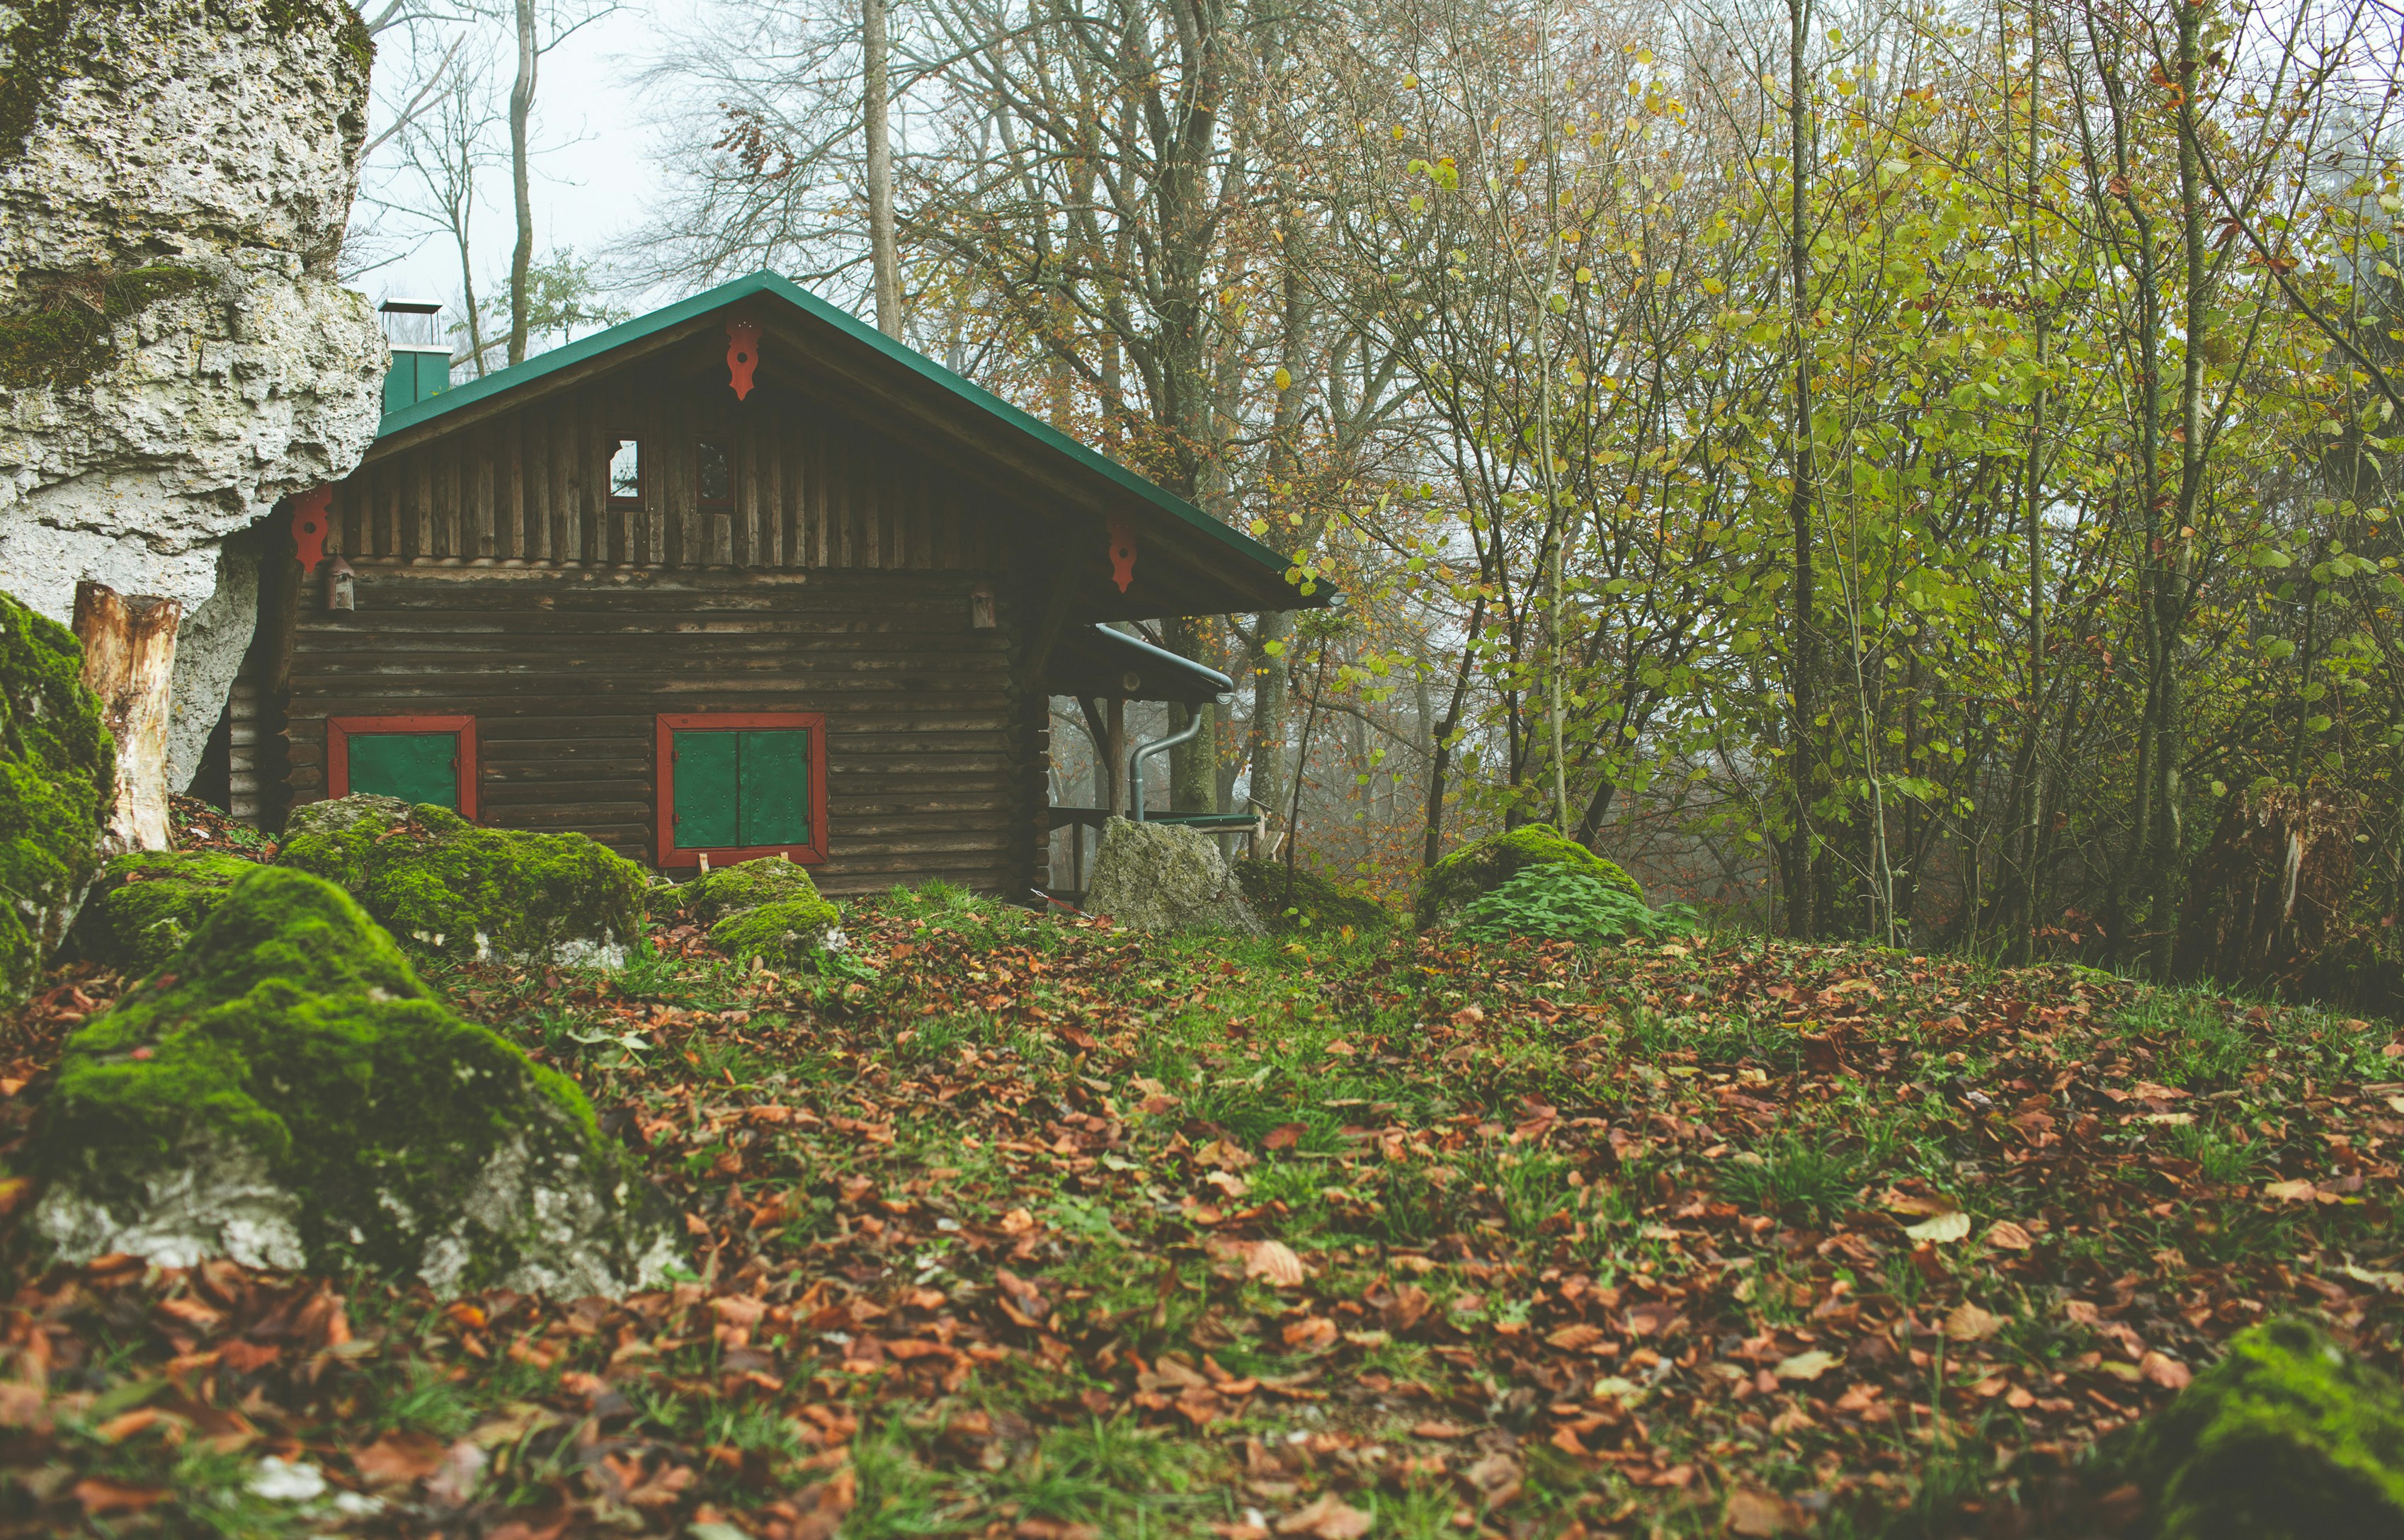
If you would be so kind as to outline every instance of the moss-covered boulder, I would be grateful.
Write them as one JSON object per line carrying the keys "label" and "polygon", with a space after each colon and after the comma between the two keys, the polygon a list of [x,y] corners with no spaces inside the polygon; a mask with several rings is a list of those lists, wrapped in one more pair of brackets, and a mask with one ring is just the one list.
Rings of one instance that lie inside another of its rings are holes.
{"label": "moss-covered boulder", "polygon": [[833,906],[825,903],[806,868],[781,856],[748,861],[717,869],[676,888],[675,903],[701,926],[711,927],[730,916],[770,903],[791,902],[817,903],[827,908],[828,924],[833,924]]}
{"label": "moss-covered boulder", "polygon": [[79,956],[145,976],[183,948],[240,877],[258,869],[258,863],[237,856],[213,851],[126,852],[111,859],[83,908],[70,939]]}
{"label": "moss-covered boulder", "polygon": [[2168,1406],[2133,1428],[2104,1457],[2116,1478],[2135,1482],[2145,1497],[2145,1518],[2139,1533],[2157,1540],[2318,1540],[2331,1536],[2404,1535],[2404,1393],[2391,1377],[2345,1352],[2313,1324],[2285,1319],[2248,1330],[2231,1340],[2224,1359],[2201,1374]]}
{"label": "moss-covered boulder", "polygon": [[478,827],[439,805],[411,805],[391,797],[361,795],[306,805],[293,814],[277,859],[278,864],[312,874],[342,886],[397,937],[433,953],[457,959],[617,967],[642,931],[644,875],[641,869],[580,833],[546,833]]}
{"label": "moss-covered boulder", "polygon": [[848,942],[840,929],[838,912],[832,903],[814,894],[810,897],[780,900],[736,912],[720,920],[709,930],[710,942],[740,961],[758,958],[765,967],[783,973],[819,965],[829,952],[844,951]]}
{"label": "moss-covered boulder", "polygon": [[22,1000],[64,936],[101,865],[100,841],[114,784],[114,748],[95,698],[81,681],[81,647],[66,629],[0,593],[0,1006]]}
{"label": "moss-covered boulder", "polygon": [[358,1265],[421,1278],[442,1294],[498,1286],[567,1296],[618,1293],[656,1281],[677,1255],[667,1211],[623,1149],[603,1137],[582,1093],[485,1029],[462,1021],[431,996],[390,937],[339,888],[300,871],[261,867],[241,877],[180,954],[70,1040],[28,1154],[46,1186],[35,1225],[65,1261],[124,1252],[174,1267],[221,1254],[256,1266],[324,1268]]}
{"label": "moss-covered boulder", "polygon": [[1415,917],[1419,928],[1453,922],[1472,901],[1500,887],[1521,871],[1537,866],[1560,866],[1593,876],[1642,900],[1642,889],[1614,863],[1565,838],[1549,823],[1530,823],[1464,846],[1441,860],[1421,875],[1415,896]]}
{"label": "moss-covered boulder", "polygon": [[1232,871],[1249,906],[1273,934],[1332,934],[1347,925],[1363,933],[1382,929],[1395,918],[1393,912],[1373,899],[1349,892],[1299,861],[1290,872],[1284,861],[1242,858],[1232,863]]}

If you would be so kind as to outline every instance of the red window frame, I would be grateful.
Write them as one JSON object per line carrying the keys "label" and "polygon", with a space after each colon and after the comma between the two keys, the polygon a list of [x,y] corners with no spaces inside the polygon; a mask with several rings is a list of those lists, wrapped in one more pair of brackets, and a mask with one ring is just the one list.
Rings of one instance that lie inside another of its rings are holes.
{"label": "red window frame", "polygon": [[[698,866],[705,853],[715,866],[781,855],[800,864],[820,864],[828,859],[825,715],[818,712],[705,712],[658,715],[655,719],[656,864],[663,869]],[[810,733],[810,818],[811,844],[734,847],[686,848],[674,846],[674,734],[679,731],[730,731],[746,729],[807,729]]]}
{"label": "red window frame", "polygon": [[478,819],[479,757],[476,718],[471,715],[406,715],[398,716],[329,716],[326,721],[328,790],[331,799],[349,795],[349,738],[356,734],[453,732],[457,739],[457,800],[460,815],[471,822]]}

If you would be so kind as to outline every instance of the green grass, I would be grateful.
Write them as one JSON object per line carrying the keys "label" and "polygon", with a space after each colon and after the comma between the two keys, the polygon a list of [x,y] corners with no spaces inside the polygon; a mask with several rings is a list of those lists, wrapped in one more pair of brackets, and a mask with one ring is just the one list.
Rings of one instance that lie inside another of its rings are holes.
{"label": "green grass", "polygon": [[[2356,1203],[2273,1202],[2260,1189],[2274,1178],[2338,1179],[2332,1136],[2363,1152],[2390,1109],[2348,1088],[2391,1076],[2384,1035],[2327,1017],[2086,976],[1764,942],[1461,950],[1444,938],[1156,939],[1073,926],[937,885],[887,895],[845,915],[864,966],[857,976],[773,980],[654,942],[618,974],[428,969],[460,1007],[579,1081],[689,1223],[686,1287],[571,1328],[566,1301],[527,1304],[472,1333],[430,1298],[344,1280],[365,1354],[230,1386],[341,1475],[350,1451],[385,1434],[471,1438],[527,1402],[553,1409],[565,1430],[498,1440],[491,1497],[534,1512],[596,1502],[586,1449],[629,1449],[692,1475],[673,1501],[610,1520],[672,1533],[710,1513],[742,1527],[848,1473],[842,1536],[1045,1533],[1044,1524],[1197,1540],[1255,1510],[1274,1524],[1324,1493],[1373,1516],[1372,1536],[1717,1533],[1729,1481],[1828,1497],[1821,1534],[1956,1533],[1965,1503],[1999,1511],[2020,1489],[1992,1449],[2083,1448],[2105,1405],[2159,1402],[2107,1367],[2118,1349],[2062,1315],[2063,1299],[2113,1303],[2149,1344],[2198,1366],[2233,1325],[2225,1300],[2310,1309],[2315,1279],[2350,1288],[2370,1333],[2404,1328],[2387,1295],[2346,1282],[2336,1256],[2390,1268],[2393,1180],[2374,1176]],[[163,1380],[152,1302],[73,1282],[57,1309],[94,1347],[52,1381],[78,1394]],[[189,1510],[224,1533],[277,1533],[235,1493],[255,1459],[77,1436],[71,1471],[192,1482]],[[1992,1337],[1930,1355],[1936,1331],[1965,1301],[2003,1318]],[[1902,1230],[1930,1203],[1962,1205],[1971,1234],[1917,1249]],[[708,1302],[732,1295],[776,1311],[733,1349]],[[1811,1345],[1838,1358],[1819,1381],[1758,1378]],[[1996,1376],[2072,1410],[2012,1409],[1972,1390]],[[1268,1239],[1293,1251],[1307,1276],[1283,1286],[1250,1263]],[[1883,1423],[1833,1410],[1853,1385],[1879,1387]],[[2026,1253],[1991,1250],[1980,1238],[2006,1219],[2031,1234]],[[1967,1421],[1940,1438],[1921,1411],[1936,1393]],[[1508,1469],[1516,1494],[1490,1508],[1478,1483]]]}

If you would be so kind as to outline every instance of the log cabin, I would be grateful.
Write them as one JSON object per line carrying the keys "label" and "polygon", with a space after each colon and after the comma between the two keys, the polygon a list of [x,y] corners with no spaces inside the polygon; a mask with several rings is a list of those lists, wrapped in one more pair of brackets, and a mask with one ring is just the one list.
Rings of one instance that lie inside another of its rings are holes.
{"label": "log cabin", "polygon": [[1330,596],[1275,552],[771,272],[722,286],[471,383],[452,385],[432,337],[397,343],[378,438],[351,476],[293,501],[288,556],[264,564],[259,625],[228,708],[228,790],[234,813],[273,828],[293,805],[362,791],[440,804],[493,827],[581,833],[666,875],[776,853],[809,865],[825,891],[846,895],[934,878],[1015,896],[1048,888],[1053,828],[1097,822],[1125,793],[1107,788],[1097,809],[1048,806],[1050,697],[1076,696],[1111,764],[1125,764],[1124,702],[1229,698],[1226,677],[1113,628],[1110,623],[1312,607]]}

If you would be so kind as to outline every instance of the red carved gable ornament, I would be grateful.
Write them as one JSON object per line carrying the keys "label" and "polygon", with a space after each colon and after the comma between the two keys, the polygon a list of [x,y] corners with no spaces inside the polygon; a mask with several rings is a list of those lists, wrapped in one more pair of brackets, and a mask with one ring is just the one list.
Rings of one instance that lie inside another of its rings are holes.
{"label": "red carved gable ornament", "polygon": [[1113,580],[1122,594],[1127,592],[1132,583],[1137,554],[1137,543],[1133,525],[1124,515],[1112,514],[1108,517],[1109,552]]}
{"label": "red carved gable ornament", "polygon": [[331,485],[321,485],[293,497],[292,532],[299,558],[306,574],[313,574],[324,557],[326,541],[329,531]]}
{"label": "red carved gable ornament", "polygon": [[755,320],[740,317],[728,320],[725,328],[729,342],[727,361],[730,371],[730,384],[739,400],[746,399],[754,385],[754,371],[759,360],[762,326]]}

